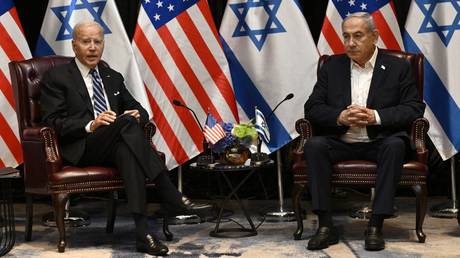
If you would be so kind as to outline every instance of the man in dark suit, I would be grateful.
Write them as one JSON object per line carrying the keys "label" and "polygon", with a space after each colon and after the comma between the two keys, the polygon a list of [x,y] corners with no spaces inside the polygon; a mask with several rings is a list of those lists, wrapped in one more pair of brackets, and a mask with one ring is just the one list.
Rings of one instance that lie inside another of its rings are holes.
{"label": "man in dark suit", "polygon": [[134,217],[136,228],[136,246],[138,251],[148,253],[152,255],[164,255],[168,253],[168,248],[148,232],[148,224],[146,212],[145,179],[149,178],[155,182],[162,201],[175,211],[181,212],[206,208],[210,205],[197,205],[181,195],[174,186],[167,175],[168,171],[163,162],[144,137],[143,128],[148,121],[148,114],[126,89],[122,75],[100,63],[104,47],[104,36],[103,29],[97,22],[81,22],[74,27],[72,45],[76,58],[68,64],[56,67],[50,70],[44,75],[41,96],[42,117],[44,122],[54,128],[59,136],[62,155],[66,162],[80,166],[107,165],[116,167],[122,175],[129,207]]}
{"label": "man in dark suit", "polygon": [[399,181],[406,152],[411,146],[406,130],[416,118],[423,116],[425,104],[419,100],[414,78],[409,63],[404,60],[381,53],[376,46],[379,35],[372,18],[368,13],[354,13],[345,18],[342,24],[343,38],[346,54],[332,56],[322,67],[319,73],[317,82],[305,106],[305,117],[312,122],[319,136],[312,137],[305,145],[305,155],[309,172],[313,211],[318,215],[319,227],[315,235],[310,239],[307,248],[313,250],[326,248],[330,245],[338,243],[338,234],[332,223],[330,200],[330,178],[333,163],[351,159],[365,159],[377,162],[377,176],[372,214],[365,235],[365,249],[370,250],[384,250],[385,244],[381,231],[384,219],[392,214],[395,189]]}

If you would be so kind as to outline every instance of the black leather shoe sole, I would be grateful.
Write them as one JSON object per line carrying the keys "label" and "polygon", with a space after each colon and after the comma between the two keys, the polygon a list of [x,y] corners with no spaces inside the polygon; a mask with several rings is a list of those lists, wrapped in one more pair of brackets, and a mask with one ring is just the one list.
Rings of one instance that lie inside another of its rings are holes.
{"label": "black leather shoe sole", "polygon": [[137,252],[146,253],[153,256],[162,256],[166,255],[169,251],[169,249],[165,246],[159,247],[154,249],[142,246],[136,246],[136,250]]}

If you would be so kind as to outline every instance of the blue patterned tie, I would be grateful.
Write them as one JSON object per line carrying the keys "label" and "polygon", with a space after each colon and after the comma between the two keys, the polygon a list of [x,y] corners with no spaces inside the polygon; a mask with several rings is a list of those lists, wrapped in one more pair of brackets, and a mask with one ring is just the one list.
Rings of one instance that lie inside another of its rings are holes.
{"label": "blue patterned tie", "polygon": [[107,111],[107,105],[105,96],[102,85],[102,81],[96,69],[91,69],[90,72],[92,78],[93,90],[93,95],[94,109],[96,116],[105,111]]}

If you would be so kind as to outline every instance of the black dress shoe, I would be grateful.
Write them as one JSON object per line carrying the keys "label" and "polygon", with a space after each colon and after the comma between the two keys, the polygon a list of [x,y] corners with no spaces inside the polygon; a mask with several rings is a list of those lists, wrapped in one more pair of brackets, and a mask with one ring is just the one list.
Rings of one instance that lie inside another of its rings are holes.
{"label": "black dress shoe", "polygon": [[319,227],[316,233],[309,241],[307,247],[308,250],[319,250],[324,249],[330,246],[331,245],[337,244],[339,240],[337,231],[335,227]]}
{"label": "black dress shoe", "polygon": [[366,231],[365,232],[365,249],[369,251],[376,251],[383,250],[385,247],[385,242],[380,228],[374,227],[368,227]]}
{"label": "black dress shoe", "polygon": [[206,203],[200,203],[194,202],[187,197],[186,196],[182,196],[181,203],[182,201],[183,208],[184,208],[189,211],[194,211],[199,210],[210,209],[213,207],[212,204]]}
{"label": "black dress shoe", "polygon": [[148,234],[141,238],[138,238],[136,242],[136,250],[139,252],[146,253],[153,256],[162,256],[166,255],[169,251],[168,247],[165,245],[160,241],[149,234]]}

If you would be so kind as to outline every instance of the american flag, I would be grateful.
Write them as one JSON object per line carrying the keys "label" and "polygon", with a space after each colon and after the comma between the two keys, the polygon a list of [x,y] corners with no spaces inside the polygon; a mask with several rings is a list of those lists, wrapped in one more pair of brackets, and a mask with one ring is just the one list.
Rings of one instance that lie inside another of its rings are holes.
{"label": "american flag", "polygon": [[12,60],[22,60],[31,58],[30,50],[25,39],[24,35],[13,1],[9,0],[1,0],[0,3],[0,168],[7,167],[14,167],[23,162],[22,152],[19,138],[19,133],[12,88],[8,64]]}
{"label": "american flag", "polygon": [[382,48],[400,50],[404,50],[403,42],[400,31],[395,12],[393,0],[330,0],[327,9],[326,14],[320,36],[317,46],[320,54],[335,54],[344,53],[344,46],[341,37],[341,24],[344,18],[350,14],[356,12],[367,12],[371,14],[374,20],[380,35],[377,45]]}
{"label": "american flag", "polygon": [[169,169],[186,162],[203,151],[203,134],[198,123],[194,119],[189,110],[172,104],[173,100],[178,100],[190,108],[195,110],[200,121],[205,121],[208,109],[219,121],[239,122],[238,111],[231,82],[229,69],[209,7],[206,0],[143,0],[133,41],[133,48],[147,92],[153,115],[158,131],[153,140],[159,150],[165,152],[167,158],[166,162]]}
{"label": "american flag", "polygon": [[211,114],[208,114],[208,115],[203,133],[206,140],[212,144],[214,144],[226,136],[226,134],[223,128]]}

